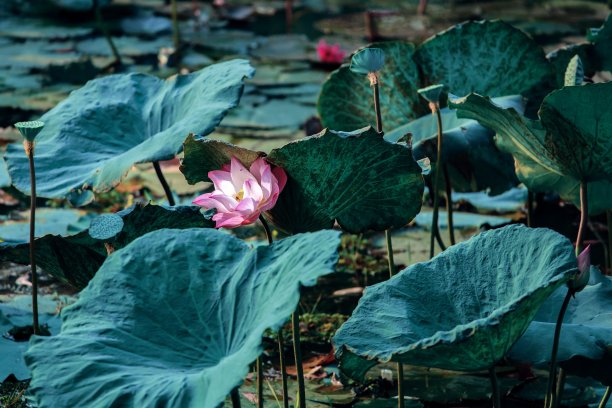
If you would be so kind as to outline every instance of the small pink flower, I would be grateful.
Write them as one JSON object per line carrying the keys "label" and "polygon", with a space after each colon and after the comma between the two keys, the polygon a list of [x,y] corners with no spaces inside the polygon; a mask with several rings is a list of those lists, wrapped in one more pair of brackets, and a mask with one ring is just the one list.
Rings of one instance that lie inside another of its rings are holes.
{"label": "small pink flower", "polygon": [[259,217],[262,212],[272,209],[276,203],[279,195],[286,183],[287,179],[285,171],[279,167],[272,168],[262,157],[255,160],[248,169],[236,158],[232,156],[230,164],[226,164],[219,170],[209,172],[208,176],[214,185],[215,189],[212,193],[203,194],[195,199],[193,203],[207,209],[215,208],[217,212],[212,218],[216,223],[216,228],[233,228],[254,223]]}
{"label": "small pink flower", "polygon": [[571,290],[575,292],[579,292],[583,290],[587,285],[590,278],[591,256],[591,249],[589,244],[577,257],[578,268],[578,272],[574,278],[568,283]]}
{"label": "small pink flower", "polygon": [[325,40],[321,39],[316,47],[318,56],[320,61],[326,63],[332,63],[341,64],[345,57],[346,53],[340,49],[340,45],[338,44],[332,45],[327,43]]}

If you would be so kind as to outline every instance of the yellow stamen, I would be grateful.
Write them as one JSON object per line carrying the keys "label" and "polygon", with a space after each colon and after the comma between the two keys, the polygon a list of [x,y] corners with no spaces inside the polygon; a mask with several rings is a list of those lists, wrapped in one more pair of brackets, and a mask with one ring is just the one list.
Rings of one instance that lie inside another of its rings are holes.
{"label": "yellow stamen", "polygon": [[236,195],[235,197],[237,201],[241,201],[243,199],[244,195],[244,189],[241,189]]}

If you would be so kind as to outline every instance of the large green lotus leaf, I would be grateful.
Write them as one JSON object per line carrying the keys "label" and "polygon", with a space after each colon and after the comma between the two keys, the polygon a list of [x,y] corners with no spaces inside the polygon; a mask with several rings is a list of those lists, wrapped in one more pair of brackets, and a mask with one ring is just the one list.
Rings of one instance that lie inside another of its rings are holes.
{"label": "large green lotus leaf", "polygon": [[612,82],[564,88],[550,94],[545,98],[539,113],[541,121],[530,120],[522,116],[513,109],[504,109],[496,105],[486,98],[473,94],[454,102],[450,102],[450,106],[458,110],[458,116],[476,119],[483,125],[495,131],[497,135],[496,142],[500,149],[512,154],[515,159],[515,167],[518,178],[532,191],[555,191],[564,199],[579,206],[579,185],[582,178],[589,181],[589,212],[594,214],[612,208],[612,131],[612,112],[605,107],[612,103]]}
{"label": "large green lotus leaf", "polygon": [[[414,46],[407,42],[396,41],[372,44],[368,47],[383,49],[385,56],[385,66],[379,71],[380,85],[380,105],[384,129],[393,129],[406,123],[406,121],[420,116],[419,103],[419,98],[416,92],[419,84],[419,75],[417,67],[412,58],[414,51]],[[350,71],[350,67],[347,63],[332,73],[323,85],[317,104],[318,112],[324,126],[331,129],[341,131],[352,131],[375,123],[373,92],[365,75],[360,75]]]}
{"label": "large green lotus leaf", "polygon": [[[211,133],[230,108],[235,107],[240,99],[244,78],[252,76],[254,71],[246,60],[233,60],[208,67],[200,71],[166,81],[143,74],[118,74],[90,81],[41,118],[47,125],[38,136],[35,155],[37,171],[37,190],[40,197],[63,197],[69,195],[72,201],[83,204],[94,197],[88,190],[103,192],[117,185],[134,164],[138,163],[171,159],[181,150],[185,135],[191,132],[205,135]],[[7,147],[6,160],[14,185],[23,192],[29,192],[28,161],[20,143]]]}
{"label": "large green lotus leaf", "polygon": [[164,229],[145,235],[110,256],[75,304],[62,311],[62,329],[59,335],[51,337],[35,337],[25,357],[32,374],[30,389],[39,407],[162,406],[216,408],[245,377],[251,364],[262,351],[262,336],[266,330],[280,328],[298,305],[301,285],[314,286],[318,277],[333,272],[340,240],[339,232],[329,230],[293,236],[266,246],[252,247],[234,236],[212,229]]}
{"label": "large green lotus leaf", "polygon": [[[91,237],[87,230],[71,236],[46,235],[36,240],[36,256],[37,263],[43,270],[61,281],[78,289],[83,289],[102,265],[107,254],[103,241]],[[112,244],[115,249],[120,249],[139,237],[153,231],[164,228],[184,229],[198,227],[212,227],[213,223],[203,217],[198,207],[188,206],[167,207],[151,205],[137,205],[117,213],[123,220],[124,224],[122,230],[113,240]],[[29,265],[29,243],[0,245],[0,260]]]}
{"label": "large green lotus leaf", "polygon": [[598,64],[598,70],[612,71],[612,13],[610,13],[603,25],[598,29],[592,29],[589,38],[592,42],[594,46]]}
{"label": "large green lotus leaf", "polygon": [[466,95],[472,92],[490,96],[499,96],[521,94],[526,94],[553,79],[552,68],[541,48],[523,32],[502,21],[471,21],[456,25],[436,35],[422,43],[417,49],[414,56],[429,83],[443,83],[454,95]]}
{"label": "large green lotus leaf", "polygon": [[569,279],[578,269],[571,242],[559,234],[547,229],[531,229],[519,224],[483,233],[451,247],[428,262],[414,264],[387,281],[367,288],[354,313],[335,335],[334,342],[342,369],[352,376],[361,375],[370,363],[390,360],[409,364],[461,371],[475,371],[489,368],[499,361],[526,329],[540,306],[552,292]]}
{"label": "large green lotus leaf", "polygon": [[[280,148],[272,150],[267,157],[268,161],[283,168],[288,176],[288,181],[274,208],[266,214],[275,225],[291,234],[332,228],[336,220],[344,230],[355,233],[371,230],[383,230],[394,227],[402,227],[412,220],[421,208],[424,185],[420,166],[413,160],[410,147],[387,141],[373,129],[369,127],[352,132],[336,132],[327,129],[318,134],[288,144]],[[208,181],[207,173],[229,162],[231,156],[235,156],[247,166],[264,153],[251,151],[225,143],[204,138],[189,137],[185,144],[185,156],[181,169],[189,182]]]}
{"label": "large green lotus leaf", "polygon": [[[604,363],[612,358],[612,277],[603,276],[597,268],[591,267],[591,280],[587,286],[570,300],[562,328],[557,357],[562,367],[573,368],[577,365],[581,367],[575,374],[586,376],[591,376],[608,385],[612,385],[612,373],[609,369],[604,371],[599,369]],[[530,363],[539,367],[547,367],[550,361],[551,351],[556,320],[568,288],[560,288],[544,303],[525,333],[509,352],[508,356],[511,360],[522,363]],[[574,374],[570,369],[569,374]]]}
{"label": "large green lotus leaf", "polygon": [[[444,162],[448,165],[453,189],[460,192],[488,190],[492,195],[499,194],[517,185],[518,181],[515,174],[512,156],[499,150],[494,144],[494,132],[480,125],[477,121],[457,117],[456,112],[447,108],[441,109],[443,136],[443,146],[442,157]],[[426,158],[435,158],[437,153],[437,121],[434,115],[428,114],[385,134],[385,139],[396,142],[409,132],[412,136],[413,155],[416,160]],[[524,103],[520,96],[493,98],[494,102],[505,108],[512,107],[520,112],[524,112]]]}

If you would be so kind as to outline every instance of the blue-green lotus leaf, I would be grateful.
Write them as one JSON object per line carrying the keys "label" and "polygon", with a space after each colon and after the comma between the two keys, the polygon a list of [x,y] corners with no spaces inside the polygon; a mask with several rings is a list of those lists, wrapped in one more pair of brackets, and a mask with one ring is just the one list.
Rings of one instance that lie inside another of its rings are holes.
{"label": "blue-green lotus leaf", "polygon": [[598,70],[612,71],[612,13],[610,13],[601,28],[595,29],[591,29],[588,38],[593,44],[598,64]]}
{"label": "blue-green lotus leaf", "polygon": [[110,240],[119,234],[123,230],[124,224],[123,218],[117,214],[104,214],[97,217],[92,221],[88,232],[91,237],[98,240]]}
{"label": "blue-green lotus leaf", "polygon": [[[533,229],[520,225],[514,225],[482,233],[464,242],[451,247],[428,262],[414,264],[387,281],[367,288],[354,313],[336,334],[334,341],[341,366],[351,376],[362,374],[367,367],[367,359],[372,365],[377,361],[395,361],[415,365],[462,371],[475,371],[489,368],[502,359],[506,352],[524,332],[540,306],[552,292],[569,279],[578,269],[571,242],[561,235],[548,229]],[[346,360],[351,364],[344,366]]]}
{"label": "blue-green lotus leaf", "polygon": [[[101,266],[106,258],[107,252],[104,246],[105,238],[95,238],[86,230],[70,236],[52,235],[46,235],[36,240],[36,247],[37,263],[47,273],[66,284],[78,289],[83,289]],[[113,236],[113,248],[119,249],[125,246],[137,238],[150,232],[164,228],[184,229],[197,227],[206,228],[213,227],[215,223],[204,218],[198,207],[188,206],[162,207],[164,206],[148,205],[136,205],[113,215],[121,219],[123,225],[120,231]],[[0,244],[0,261],[29,265],[29,244],[25,242],[17,244]]]}
{"label": "blue-green lotus leaf", "polygon": [[[571,299],[565,316],[561,332],[557,357],[561,367],[567,368],[569,374],[574,374],[593,377],[607,385],[612,385],[612,371],[599,369],[612,358],[612,278],[605,276],[596,268],[591,267],[591,279],[588,285]],[[508,357],[515,362],[531,364],[538,367],[547,368],[550,361],[555,323],[568,288],[562,287],[557,290],[542,306],[527,330],[510,351]],[[571,370],[579,365],[579,369]]]}
{"label": "blue-green lotus leaf", "polygon": [[[401,41],[391,41],[393,42],[375,43],[368,47],[383,49],[385,56],[385,66],[378,72],[380,83],[380,105],[384,128],[388,130],[398,127],[426,112],[420,105],[419,97],[416,92],[419,86],[419,75],[418,68],[411,58],[414,52],[414,45],[410,43]],[[351,71],[348,65],[344,65],[332,73],[322,86],[317,105],[318,112],[324,127],[339,131],[353,131],[376,123],[373,101],[373,91],[366,78]]]}
{"label": "blue-green lotus leaf", "polygon": [[35,137],[41,132],[44,127],[44,123],[41,121],[28,121],[26,122],[19,122],[14,125],[25,139],[31,142],[34,141]]}
{"label": "blue-green lotus leaf", "polygon": [[523,32],[502,21],[471,21],[456,25],[426,40],[418,47],[414,56],[429,83],[442,83],[448,88],[450,93],[463,96],[473,92],[489,96],[498,96],[524,94],[552,80],[553,71],[541,48]]}
{"label": "blue-green lotus leaf", "polygon": [[352,57],[350,67],[351,71],[357,74],[367,75],[369,73],[377,72],[383,68],[385,63],[385,54],[382,48],[367,47],[356,52]]}
{"label": "blue-green lotus leaf", "polygon": [[497,132],[496,142],[499,148],[513,155],[518,178],[532,191],[555,191],[564,199],[579,206],[579,191],[580,179],[588,182],[589,212],[594,214],[612,208],[612,133],[612,110],[607,108],[612,105],[612,82],[568,87],[552,92],[545,98],[539,112],[540,120],[531,120],[522,116],[513,109],[503,109],[486,98],[473,94],[449,104],[458,111],[458,116],[477,120],[483,125]]}
{"label": "blue-green lotus leaf", "polygon": [[565,74],[569,63],[574,56],[579,56],[583,64],[584,75],[590,77],[594,75],[597,69],[597,63],[595,55],[595,51],[593,45],[589,43],[583,43],[579,44],[573,44],[565,46],[550,52],[547,57],[553,66],[556,78],[556,84],[558,88],[565,86]]}
{"label": "blue-green lotus leaf", "polygon": [[[464,192],[487,190],[493,195],[499,194],[517,185],[518,181],[514,169],[514,160],[510,154],[499,150],[495,145],[494,138],[494,132],[480,125],[477,121],[457,117],[456,112],[447,108],[442,108],[440,112],[442,117],[443,141],[442,158],[448,167],[453,189],[457,191]],[[437,121],[434,115],[428,114],[399,127],[385,134],[385,139],[395,142],[399,141],[405,134],[410,134],[413,147],[413,156],[417,160],[427,157],[435,159],[437,152]],[[495,103],[507,108],[512,107],[520,112],[524,111],[523,99],[519,96],[506,96],[492,99]]]}
{"label": "blue-green lotus leaf", "polygon": [[25,358],[33,376],[29,388],[39,407],[103,407],[118,406],[145,407],[156,406],[217,408],[234,387],[240,385],[249,370],[249,366],[262,351],[262,336],[267,329],[281,327],[298,305],[301,285],[314,286],[318,277],[332,272],[338,257],[339,232],[329,230],[289,237],[270,245],[253,248],[234,236],[212,229],[164,229],[145,235],[110,256],[75,304],[62,311],[62,329],[59,335],[51,337],[34,337]]}
{"label": "blue-green lotus leaf", "polygon": [[[84,190],[90,200],[93,196],[88,190],[95,192],[107,191],[119,183],[132,166],[137,163],[171,159],[180,151],[186,135],[192,132],[206,135],[212,132],[230,108],[237,106],[243,87],[243,78],[252,76],[254,71],[246,60],[233,60],[205,68],[197,72],[165,81],[152,76],[141,74],[121,74],[108,76],[88,82],[84,87],[76,91],[41,118],[46,125],[37,138],[36,156],[37,178],[37,191],[40,197],[56,198],[70,195],[73,201],[84,204],[79,198]],[[28,164],[21,145],[9,145],[6,155],[9,172],[16,187],[23,192],[30,192]]]}

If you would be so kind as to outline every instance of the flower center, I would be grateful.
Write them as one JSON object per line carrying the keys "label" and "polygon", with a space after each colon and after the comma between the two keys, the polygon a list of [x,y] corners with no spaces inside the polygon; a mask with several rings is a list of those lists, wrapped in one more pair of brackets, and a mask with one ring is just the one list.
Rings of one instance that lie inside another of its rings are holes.
{"label": "flower center", "polygon": [[237,201],[241,201],[243,199],[244,195],[244,189],[241,189],[235,196],[235,197]]}

